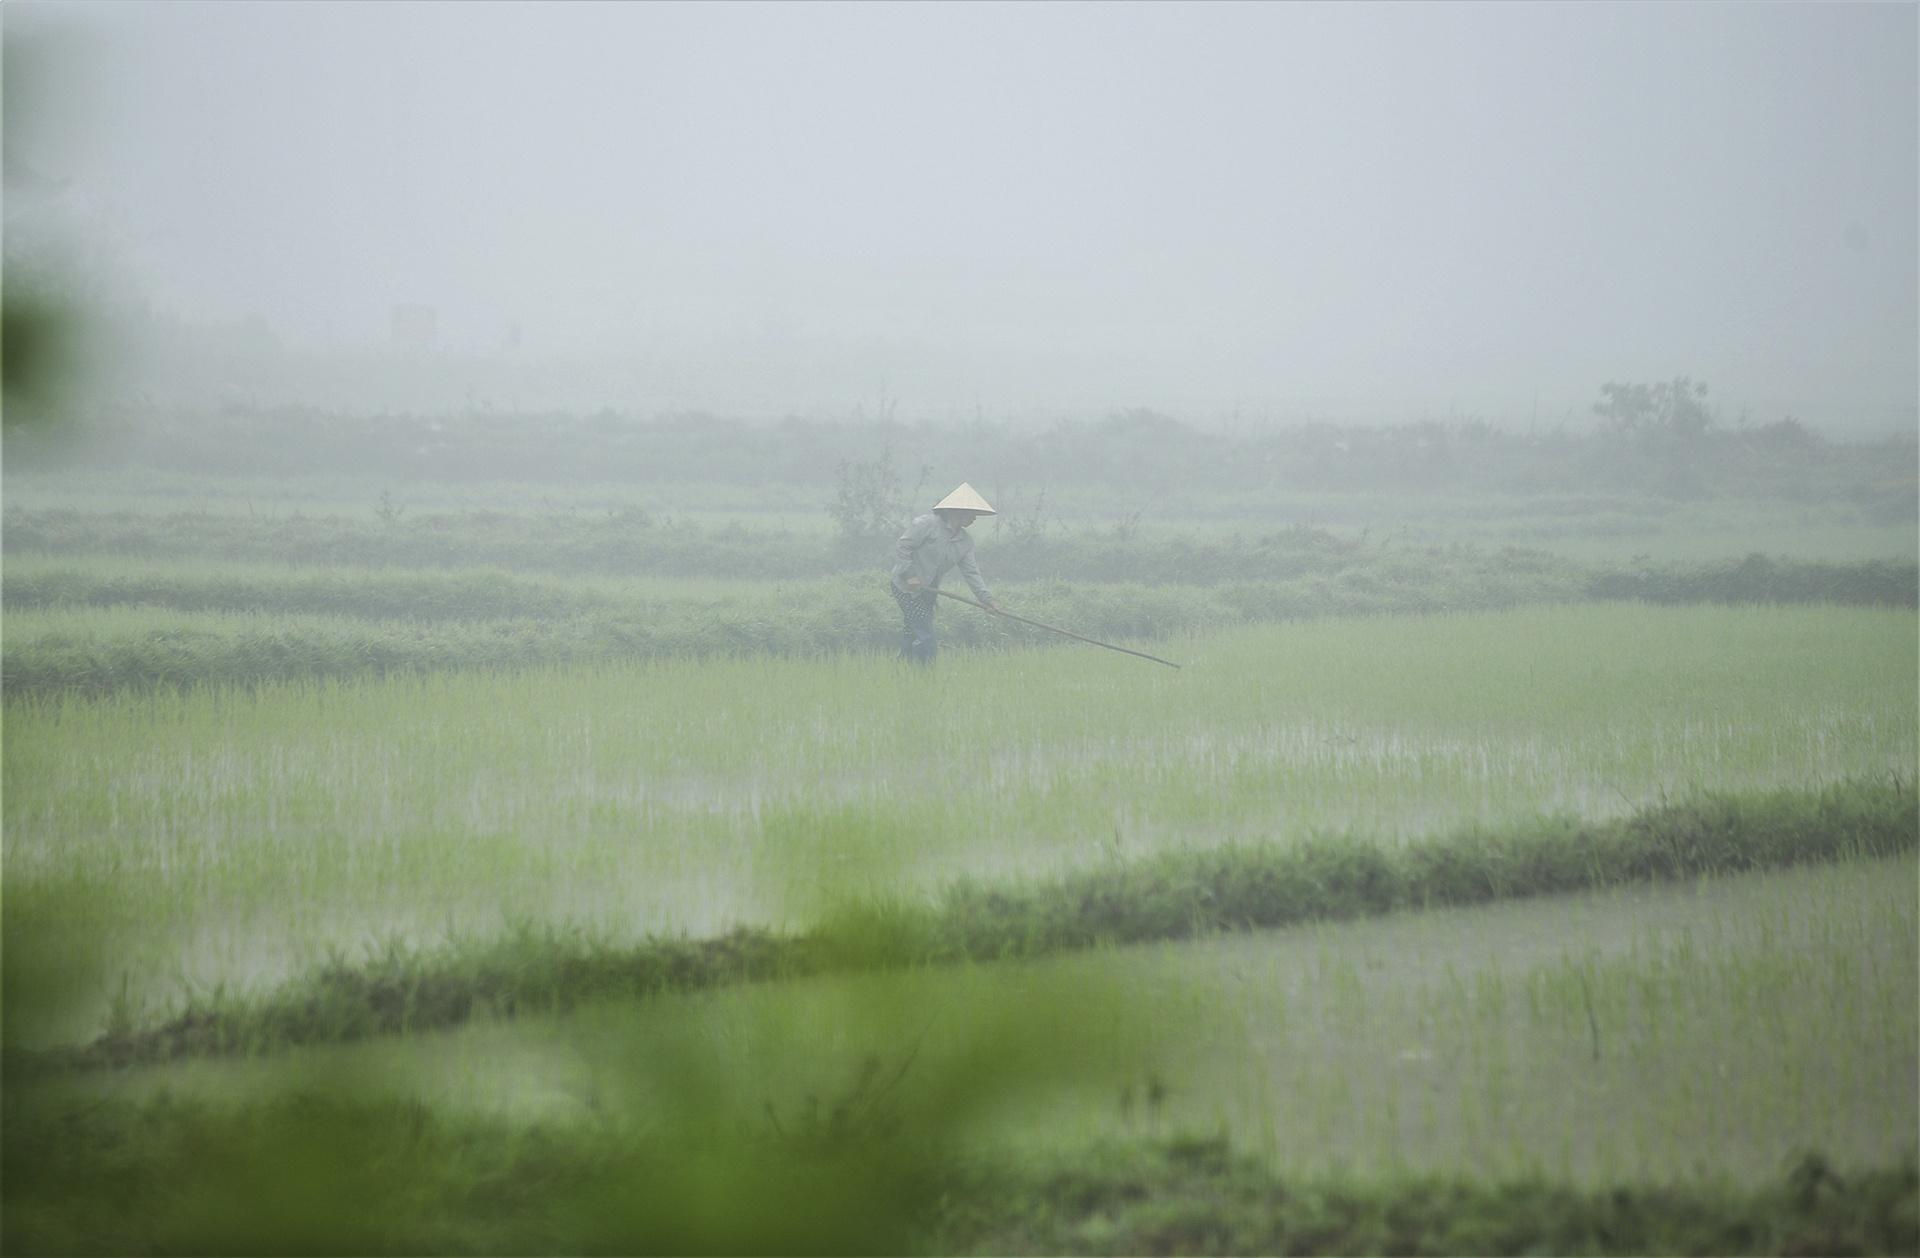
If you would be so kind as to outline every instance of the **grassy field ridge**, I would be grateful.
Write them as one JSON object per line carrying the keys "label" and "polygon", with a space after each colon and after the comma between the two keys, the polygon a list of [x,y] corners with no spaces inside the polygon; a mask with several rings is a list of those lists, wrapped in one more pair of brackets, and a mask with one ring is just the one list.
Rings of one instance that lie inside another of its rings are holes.
{"label": "grassy field ridge", "polygon": [[1712,795],[1658,805],[1610,823],[1558,817],[1498,830],[1472,828],[1396,847],[1350,837],[1283,846],[1244,844],[1206,851],[1171,853],[1036,885],[995,887],[962,882],[931,903],[882,899],[850,904],[811,932],[793,935],[744,928],[714,939],[655,938],[629,948],[608,946],[581,932],[527,929],[503,938],[423,950],[392,948],[358,966],[339,961],[258,1000],[194,1005],[158,1026],[114,1029],[84,1047],[15,1058],[17,1062],[93,1068],[200,1055],[267,1051],[294,1044],[351,1040],[460,1025],[474,1018],[565,1009],[589,999],[643,999],[668,992],[829,972],[1029,958],[1074,950],[1603,888],[1650,881],[1722,876],[1814,862],[1909,853],[1920,840],[1920,802],[1911,779],[1849,783],[1818,790]]}
{"label": "grassy field ridge", "polygon": [[[492,572],[178,573],[143,575],[38,567],[4,577],[10,637],[0,676],[8,697],[266,682],[294,678],[337,680],[453,669],[496,669],[631,659],[757,655],[802,657],[897,650],[901,628],[880,575],[823,577],[809,582],[747,587],[738,594],[678,598]],[[1490,555],[1463,548],[1424,557],[1380,552],[1280,580],[1246,569],[1237,580],[1185,585],[1047,580],[1002,585],[998,593],[1017,614],[1104,639],[1153,639],[1238,625],[1296,622],[1336,616],[1457,613],[1602,599],[1670,605],[1698,603],[1796,604],[1913,607],[1920,570],[1894,561],[1828,564],[1767,559],[1697,565],[1585,566],[1541,554]],[[948,643],[977,649],[1059,643],[1044,631],[951,608],[939,623]],[[1198,573],[1198,556],[1175,565]]]}

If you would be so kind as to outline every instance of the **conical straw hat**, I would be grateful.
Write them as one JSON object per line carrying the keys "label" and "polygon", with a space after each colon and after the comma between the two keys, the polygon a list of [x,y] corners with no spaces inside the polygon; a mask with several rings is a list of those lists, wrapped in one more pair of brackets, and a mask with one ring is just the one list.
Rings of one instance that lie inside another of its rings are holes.
{"label": "conical straw hat", "polygon": [[998,513],[967,483],[962,484],[934,506],[936,510],[947,509],[966,510],[981,515],[993,515]]}

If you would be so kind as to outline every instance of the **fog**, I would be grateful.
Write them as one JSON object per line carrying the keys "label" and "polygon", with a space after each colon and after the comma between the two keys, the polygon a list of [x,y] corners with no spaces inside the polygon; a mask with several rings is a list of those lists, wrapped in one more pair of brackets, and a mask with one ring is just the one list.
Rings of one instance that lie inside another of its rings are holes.
{"label": "fog", "polygon": [[1917,365],[1916,10],[1912,5],[876,5],[25,4],[12,2],[5,33],[45,53],[56,90],[8,100],[8,242],[56,223],[145,332],[120,386],[148,400],[202,400],[221,394],[367,408],[595,406],[753,416],[899,409],[903,415],[1026,415],[1148,405],[1199,421],[1226,415],[1381,420],[1472,412],[1502,424],[1585,415],[1604,380],[1707,379],[1723,409],[1856,431],[1914,427]]}

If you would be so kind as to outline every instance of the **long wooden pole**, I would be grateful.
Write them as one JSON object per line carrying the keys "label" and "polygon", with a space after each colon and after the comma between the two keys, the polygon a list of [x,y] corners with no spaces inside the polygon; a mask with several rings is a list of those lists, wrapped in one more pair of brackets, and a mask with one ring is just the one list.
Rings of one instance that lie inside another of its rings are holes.
{"label": "long wooden pole", "polygon": [[1101,641],[1004,611],[996,612],[982,604],[968,598],[932,587],[921,587],[927,592],[956,601],[1032,626],[1100,647],[1145,659],[1177,669],[1183,666],[1156,656]]}

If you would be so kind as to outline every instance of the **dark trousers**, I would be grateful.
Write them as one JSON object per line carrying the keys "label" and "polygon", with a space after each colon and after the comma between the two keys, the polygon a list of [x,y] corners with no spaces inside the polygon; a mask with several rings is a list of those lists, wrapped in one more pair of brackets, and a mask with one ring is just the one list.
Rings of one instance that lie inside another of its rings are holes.
{"label": "dark trousers", "polygon": [[901,657],[923,665],[932,665],[937,653],[937,641],[933,620],[937,597],[930,592],[909,592],[890,586],[894,597],[901,609],[904,621]]}

